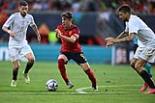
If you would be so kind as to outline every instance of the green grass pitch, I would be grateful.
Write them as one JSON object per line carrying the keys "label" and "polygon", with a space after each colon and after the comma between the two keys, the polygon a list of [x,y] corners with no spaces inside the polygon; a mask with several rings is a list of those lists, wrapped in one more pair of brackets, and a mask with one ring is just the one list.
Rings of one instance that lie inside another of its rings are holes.
{"label": "green grass pitch", "polygon": [[[10,62],[0,62],[0,103],[155,103],[155,95],[148,95],[144,93],[139,93],[139,88],[143,82],[139,76],[131,69],[129,65],[119,65],[114,66],[101,64],[90,64],[91,66],[94,70],[96,74],[97,79],[99,88],[99,91],[94,91],[90,88],[90,82],[85,74],[79,66],[74,63],[68,64],[67,67],[68,73],[70,78],[74,84],[74,88],[72,89],[68,89],[65,84],[61,77],[57,68],[57,64],[56,63],[48,62],[36,62],[32,69],[30,73],[31,80],[31,84],[26,84],[25,85],[22,73],[23,69],[24,71],[25,63],[21,63],[21,67],[19,71],[17,87],[13,88],[14,87],[10,87],[11,75],[12,71],[11,64]],[[58,82],[58,86],[59,84],[58,90],[55,92],[48,92],[45,86],[46,81],[50,79],[56,79]],[[153,75],[155,72],[155,70],[153,70]],[[83,94],[80,93],[82,92]]]}

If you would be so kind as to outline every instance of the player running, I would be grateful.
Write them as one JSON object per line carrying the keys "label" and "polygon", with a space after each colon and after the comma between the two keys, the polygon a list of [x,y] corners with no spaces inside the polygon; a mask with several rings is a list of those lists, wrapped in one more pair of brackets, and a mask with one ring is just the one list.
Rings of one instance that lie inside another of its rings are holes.
{"label": "player running", "polygon": [[23,55],[28,61],[25,70],[23,73],[25,78],[25,82],[28,83],[30,83],[30,79],[28,73],[32,66],[33,66],[35,59],[34,55],[30,47],[27,42],[26,38],[26,34],[28,26],[30,25],[33,29],[37,35],[38,42],[39,40],[40,42],[40,35],[38,31],[37,27],[32,16],[33,15],[27,14],[28,10],[28,3],[26,1],[22,1],[20,2],[19,3],[19,12],[13,13],[7,20],[4,24],[2,28],[4,31],[8,33],[10,37],[9,40],[8,46],[9,50],[9,53],[10,59],[13,65],[13,70],[12,75],[13,75],[12,79],[11,84],[12,87],[16,87],[17,83],[16,82],[17,80],[18,70],[20,66],[20,59]]}
{"label": "player running", "polygon": [[98,90],[97,89],[96,79],[92,69],[90,67],[86,59],[83,54],[81,47],[79,43],[79,37],[80,31],[78,27],[72,23],[72,13],[68,12],[66,12],[62,14],[62,24],[58,25],[56,31],[56,36],[60,38],[62,43],[61,46],[60,54],[58,58],[58,67],[62,77],[64,80],[66,84],[69,88],[72,88],[73,86],[72,82],[69,79],[66,70],[65,66],[70,59],[73,59],[76,63],[80,65],[87,75],[91,82],[91,85],[94,90]]}
{"label": "player running", "polygon": [[154,62],[155,54],[155,35],[153,31],[137,16],[132,14],[131,12],[131,8],[127,5],[122,5],[122,6],[118,8],[117,12],[120,19],[126,23],[126,27],[125,31],[120,34],[126,34],[126,36],[125,37],[117,38],[113,38],[107,39],[107,45],[113,45],[111,44],[127,41],[129,41],[133,39],[135,35],[136,35],[139,41],[144,46],[142,47],[139,46],[136,51],[132,60],[131,61],[131,65],[134,70],[141,76],[144,81],[149,87],[148,92],[146,93],[151,94],[155,94],[155,86],[154,81],[153,81],[151,76],[144,70],[144,65],[148,62]]}

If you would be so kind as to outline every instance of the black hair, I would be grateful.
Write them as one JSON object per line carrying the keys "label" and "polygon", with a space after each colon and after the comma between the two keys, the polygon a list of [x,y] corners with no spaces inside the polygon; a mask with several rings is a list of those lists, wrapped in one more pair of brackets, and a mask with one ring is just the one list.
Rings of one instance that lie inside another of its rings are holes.
{"label": "black hair", "polygon": [[117,13],[120,12],[127,13],[131,14],[131,9],[129,5],[122,5],[117,9]]}
{"label": "black hair", "polygon": [[63,13],[62,12],[61,17],[62,17],[70,19],[72,19],[72,13],[68,11]]}
{"label": "black hair", "polygon": [[19,6],[27,6],[28,4],[25,0],[21,0],[19,3]]}

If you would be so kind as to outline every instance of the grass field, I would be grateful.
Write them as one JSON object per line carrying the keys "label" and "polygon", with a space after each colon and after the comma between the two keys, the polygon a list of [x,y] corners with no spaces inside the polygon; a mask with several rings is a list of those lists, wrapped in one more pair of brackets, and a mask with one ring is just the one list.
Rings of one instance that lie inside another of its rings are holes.
{"label": "grass field", "polygon": [[[90,83],[90,82],[85,74],[80,68],[80,67],[73,63],[68,65],[68,71],[70,78],[74,84],[76,86],[72,89],[68,89],[61,78],[57,69],[57,65],[56,63],[46,62],[48,63],[42,62],[36,62],[36,63],[31,71],[30,75],[31,77],[31,84],[25,84],[22,72],[24,69],[25,63],[22,63],[19,73],[18,79],[18,83],[17,87],[13,88],[14,87],[10,87],[11,75],[11,66],[10,62],[0,62],[0,103],[155,103],[155,95],[148,95],[143,93],[143,94],[138,91],[142,83],[143,83],[141,79],[128,65],[124,66],[115,66],[99,64],[91,64],[91,67],[95,69],[94,70],[96,74],[99,87],[99,91],[93,91],[90,87],[89,89]],[[55,92],[48,92],[46,88],[45,87],[45,82],[50,79],[53,78],[57,80],[59,86],[57,91]],[[155,73],[155,70],[152,71]]]}

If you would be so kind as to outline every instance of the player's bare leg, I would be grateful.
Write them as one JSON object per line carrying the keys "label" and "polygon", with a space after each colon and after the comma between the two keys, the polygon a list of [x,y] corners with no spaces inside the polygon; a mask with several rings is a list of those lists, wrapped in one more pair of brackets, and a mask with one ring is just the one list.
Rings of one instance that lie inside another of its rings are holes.
{"label": "player's bare leg", "polygon": [[93,85],[91,85],[94,90],[98,90],[97,83],[96,82],[96,78],[93,71],[90,67],[88,63],[82,63],[84,64],[80,64],[83,69],[87,75],[92,84]]}
{"label": "player's bare leg", "polygon": [[17,83],[18,70],[20,66],[20,64],[18,60],[12,62],[13,64],[13,69],[12,76],[12,80],[10,86],[12,87],[16,87]]}
{"label": "player's bare leg", "polygon": [[70,80],[68,78],[67,72],[65,66],[67,59],[67,57],[66,56],[61,54],[60,56],[59,54],[58,61],[58,68],[62,77],[69,89],[73,88],[74,86]]}
{"label": "player's bare leg", "polygon": [[[151,77],[150,76],[143,68],[144,67],[145,61],[141,59],[139,59],[135,62],[134,63],[132,62],[133,64],[131,64],[133,68],[134,67],[134,68],[142,78],[145,81],[145,83],[147,83],[148,84],[150,89],[148,90],[148,94],[155,94],[155,85]],[[134,64],[134,65],[133,65]]]}
{"label": "player's bare leg", "polygon": [[25,58],[26,57],[28,61],[25,69],[23,73],[25,79],[25,83],[28,83],[26,84],[30,83],[29,71],[32,67],[34,63],[35,59],[34,61],[34,57],[32,53],[30,53],[26,54]]}

